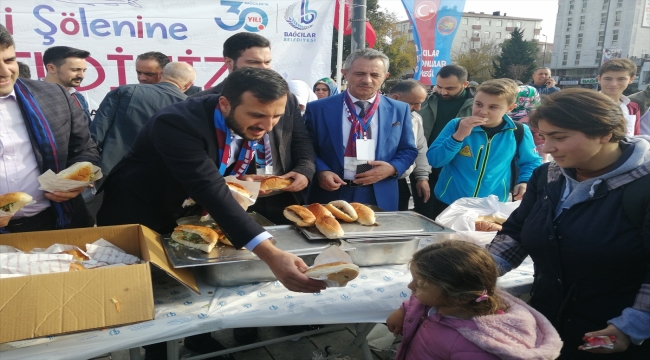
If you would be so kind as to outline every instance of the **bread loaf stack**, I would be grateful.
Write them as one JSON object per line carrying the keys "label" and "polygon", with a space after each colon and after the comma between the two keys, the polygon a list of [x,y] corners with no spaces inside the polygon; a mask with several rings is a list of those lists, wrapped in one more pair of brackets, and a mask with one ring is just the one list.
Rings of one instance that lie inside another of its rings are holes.
{"label": "bread loaf stack", "polygon": [[304,227],[315,225],[320,232],[328,238],[334,239],[343,237],[344,232],[340,224],[337,219],[347,223],[357,222],[363,225],[375,225],[375,215],[373,210],[363,204],[357,203],[348,203],[342,200],[338,200],[331,202],[324,206],[318,203],[310,204],[307,208],[297,205],[293,205],[286,208],[283,213],[286,218],[295,223],[297,226]]}

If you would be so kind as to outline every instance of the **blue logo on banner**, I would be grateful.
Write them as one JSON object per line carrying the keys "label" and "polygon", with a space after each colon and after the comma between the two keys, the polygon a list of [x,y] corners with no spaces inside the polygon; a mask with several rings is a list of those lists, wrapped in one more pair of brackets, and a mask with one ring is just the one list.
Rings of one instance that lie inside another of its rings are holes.
{"label": "blue logo on banner", "polygon": [[170,294],[175,295],[180,293],[180,291],[176,290],[174,290],[170,292]]}
{"label": "blue logo on banner", "polygon": [[391,281],[392,279],[393,278],[389,276],[385,276],[382,278],[386,281]]}
{"label": "blue logo on banner", "polygon": [[443,35],[448,35],[452,33],[456,30],[457,25],[457,21],[455,17],[451,16],[444,16],[438,21],[437,28],[438,32]]}
{"label": "blue logo on banner", "polygon": [[236,31],[242,28],[249,32],[258,32],[265,29],[268,24],[268,16],[262,9],[255,7],[249,7],[242,10],[239,9],[244,2],[240,1],[222,0],[220,2],[221,6],[229,6],[225,13],[231,13],[238,16],[238,21],[234,24],[231,25],[224,23],[221,17],[215,17],[214,19],[217,25],[221,28],[228,31]]}
{"label": "blue logo on banner", "polygon": [[176,313],[172,312],[170,312],[165,316],[168,317],[172,317],[176,316]]}
{"label": "blue logo on banner", "polygon": [[185,301],[184,304],[185,305],[187,306],[193,304],[193,302],[191,301]]}
{"label": "blue logo on banner", "polygon": [[271,310],[278,310],[278,306],[274,305],[272,305],[268,308]]}
{"label": "blue logo on banner", "polygon": [[[310,28],[314,25],[313,23],[316,18],[318,14],[317,11],[308,9],[309,5],[309,0],[304,0],[296,2],[290,5],[285,12],[285,19],[289,25],[298,30],[306,30]],[[300,10],[298,14],[296,14],[296,8],[299,3],[300,5]]]}
{"label": "blue logo on banner", "polygon": [[404,298],[408,297],[408,294],[402,291],[400,294],[401,299],[402,298]]}
{"label": "blue logo on banner", "polygon": [[257,295],[257,297],[265,297],[266,295],[266,294],[262,292],[258,292]]}
{"label": "blue logo on banner", "polygon": [[342,300],[347,301],[351,299],[352,298],[345,294],[342,294],[340,297]]}
{"label": "blue logo on banner", "polygon": [[382,293],[386,290],[382,288],[376,288],[376,291]]}
{"label": "blue logo on banner", "polygon": [[251,308],[252,306],[252,304],[248,303],[243,305],[241,305],[245,308]]}
{"label": "blue logo on banner", "polygon": [[285,298],[289,299],[294,297],[291,295],[285,295]]}
{"label": "blue logo on banner", "polygon": [[218,303],[218,306],[222,307],[226,305],[227,305],[227,303],[222,301]]}
{"label": "blue logo on banner", "polygon": [[197,318],[203,319],[208,317],[208,315],[204,313],[201,313],[197,315],[199,317]]}
{"label": "blue logo on banner", "polygon": [[243,296],[247,293],[245,291],[241,291],[241,290],[237,292],[237,295],[242,296]]}
{"label": "blue logo on banner", "polygon": [[112,329],[109,333],[110,336],[119,335],[120,333],[121,332],[117,329]]}

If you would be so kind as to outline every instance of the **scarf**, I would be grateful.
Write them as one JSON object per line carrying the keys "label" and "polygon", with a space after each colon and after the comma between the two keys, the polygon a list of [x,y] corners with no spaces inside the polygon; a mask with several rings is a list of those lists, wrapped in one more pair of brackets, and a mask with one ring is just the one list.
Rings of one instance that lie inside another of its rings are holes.
{"label": "scarf", "polygon": [[257,141],[256,144],[257,145],[255,153],[256,163],[260,169],[264,169],[273,165],[272,154],[269,135],[267,132],[263,137],[263,138]]}
{"label": "scarf", "polygon": [[[216,138],[219,151],[218,156],[220,160],[219,167],[219,171],[222,176],[233,175],[240,179],[246,172],[255,154],[255,150],[259,141],[245,141],[239,152],[235,165],[231,173],[226,174],[228,160],[230,156],[231,146],[231,136],[233,135],[230,129],[226,126],[225,119],[221,113],[219,104],[217,104],[214,114],[214,121],[216,133]],[[268,139],[267,133],[265,135],[266,139]],[[270,152],[270,144],[269,146],[269,154]]]}
{"label": "scarf", "polygon": [[[35,139],[43,160],[43,166],[44,170],[50,169],[58,174],[62,169],[59,161],[56,141],[52,132],[50,126],[31,92],[27,88],[24,84],[21,79],[17,79],[14,88],[15,93],[24,113],[26,116],[26,125],[31,131]],[[59,203],[55,202],[50,202],[57,215],[56,229],[60,229],[68,225],[71,221],[73,209],[71,200]]]}
{"label": "scarf", "polygon": [[348,119],[351,123],[351,127],[344,155],[346,157],[352,157],[356,158],[357,154],[356,149],[356,140],[358,139],[365,138],[369,129],[371,120],[379,105],[381,96],[378,92],[375,100],[367,110],[363,118],[362,118],[357,114],[356,109],[349,94],[346,89],[344,95],[344,104],[348,114]]}

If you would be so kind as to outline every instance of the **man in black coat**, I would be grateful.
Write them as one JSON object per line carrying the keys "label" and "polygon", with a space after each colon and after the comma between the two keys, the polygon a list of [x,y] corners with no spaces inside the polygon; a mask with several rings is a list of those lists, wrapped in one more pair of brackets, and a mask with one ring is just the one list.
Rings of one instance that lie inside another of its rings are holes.
{"label": "man in black coat", "polygon": [[[277,124],[284,113],[288,94],[288,86],[279,74],[269,69],[244,68],[231,74],[226,81],[222,96],[212,95],[187,100],[167,107],[155,114],[140,132],[128,155],[115,167],[104,184],[105,198],[98,215],[98,226],[140,223],[160,233],[170,233],[176,225],[175,220],[184,215],[183,202],[189,196],[210,214],[237,248],[245,247],[267,263],[276,276],[289,290],[301,292],[318,292],[326,287],[322,282],[310,279],[300,271],[308,267],[299,257],[276,248],[270,241],[271,235],[253,220],[234,199],[222,176],[245,170],[243,164],[252,160],[246,144],[260,139]],[[220,144],[219,134],[231,132],[235,134],[222,137],[227,144]]]}
{"label": "man in black coat", "polygon": [[[304,203],[302,191],[307,187],[315,172],[315,157],[312,142],[304,123],[297,99],[293,94],[289,93],[284,114],[277,125],[269,134],[272,157],[272,166],[264,166],[264,170],[259,166],[251,166],[248,170],[249,177],[255,180],[260,180],[268,176],[273,175],[292,179],[293,183],[280,192],[264,193],[249,210],[257,212],[276,224],[289,224],[289,222],[281,213],[286,206]],[[249,67],[270,69],[272,59],[270,42],[262,36],[252,33],[244,32],[233,35],[224,42],[223,57],[230,73],[240,68]],[[190,98],[194,98],[222,93],[225,80],[212,88],[192,95]]]}

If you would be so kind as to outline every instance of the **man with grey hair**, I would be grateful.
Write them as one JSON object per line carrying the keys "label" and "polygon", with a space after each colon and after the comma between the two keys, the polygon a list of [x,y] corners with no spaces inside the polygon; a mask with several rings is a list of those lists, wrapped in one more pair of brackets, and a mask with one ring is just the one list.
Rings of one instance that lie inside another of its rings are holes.
{"label": "man with grey hair", "polygon": [[533,74],[532,79],[533,81],[527,84],[534,87],[540,95],[547,95],[560,90],[560,89],[555,86],[556,82],[551,76],[551,72],[550,68],[546,67],[537,68]]}
{"label": "man with grey hair", "polygon": [[[154,113],[167,106],[186,99],[187,97],[184,93],[193,83],[196,77],[196,72],[192,66],[184,62],[170,62],[163,68],[160,81],[155,84],[130,84],[121,86],[109,92],[101,103],[90,126],[90,131],[92,138],[97,144],[101,157],[99,163],[105,178],[115,166],[130,149],[139,131]],[[95,196],[85,194],[87,205],[94,218],[101,205],[101,199],[103,192]]]}
{"label": "man with grey hair", "polygon": [[409,104],[413,126],[415,141],[418,152],[415,162],[398,180],[399,196],[398,211],[404,211],[408,210],[408,206],[411,195],[407,181],[410,175],[411,190],[415,193],[426,203],[430,197],[429,175],[431,172],[431,167],[428,162],[426,155],[428,149],[426,137],[424,135],[422,117],[417,113],[420,109],[427,96],[426,88],[419,82],[412,79],[408,79],[397,83],[389,90],[388,97]]}
{"label": "man with grey hair", "polygon": [[327,203],[334,200],[343,200],[375,205],[389,211],[396,211],[398,207],[398,191],[397,178],[403,175],[414,162],[417,155],[409,106],[405,103],[382,96],[378,91],[388,76],[389,60],[382,52],[372,49],[360,49],[350,54],[346,59],[342,73],[348,83],[347,90],[341,94],[308,103],[304,117],[306,125],[314,144],[316,155],[316,175],[309,194],[309,202]]}

